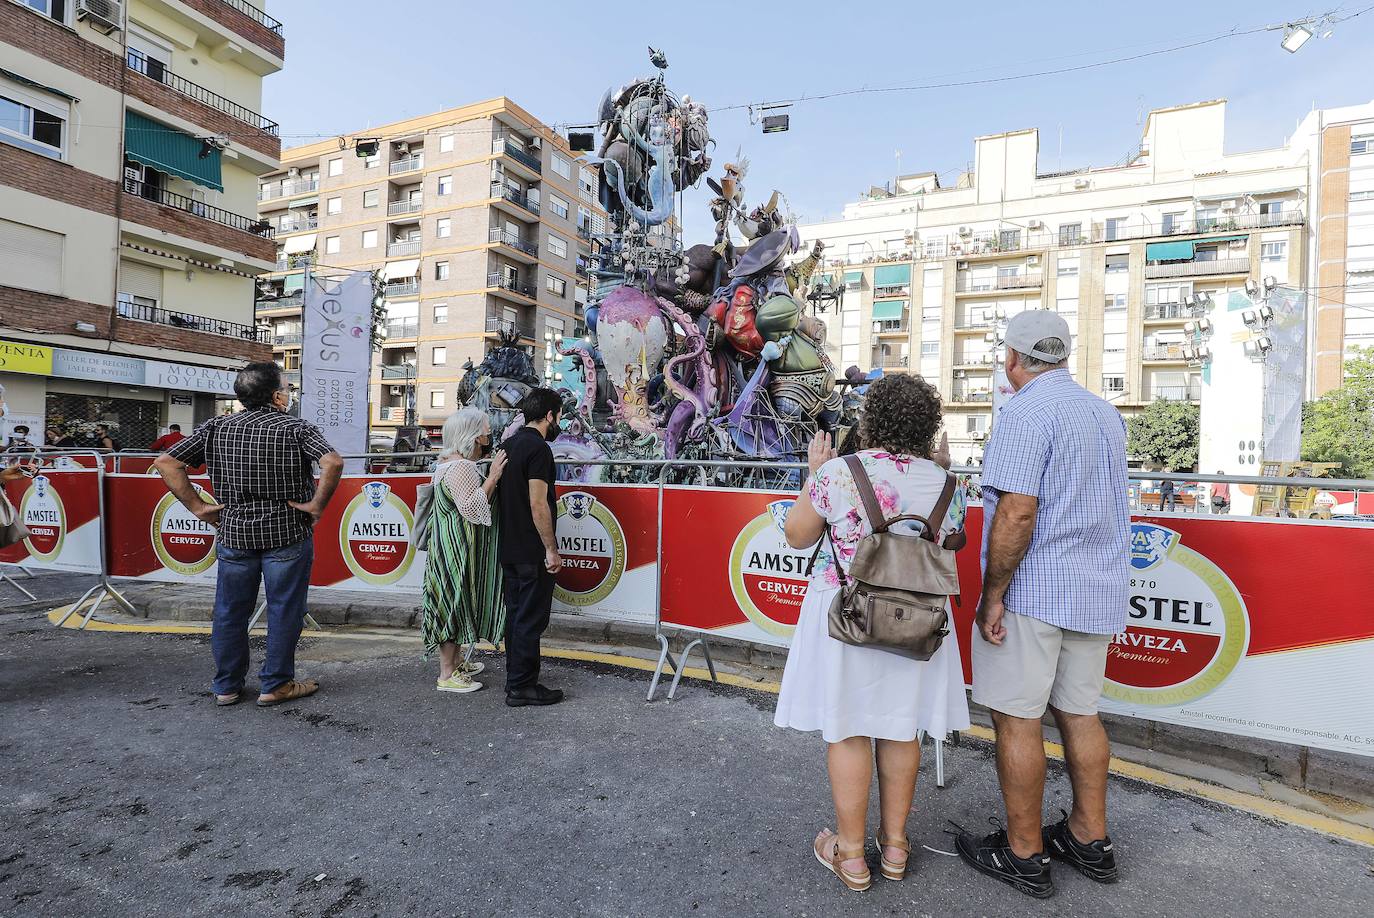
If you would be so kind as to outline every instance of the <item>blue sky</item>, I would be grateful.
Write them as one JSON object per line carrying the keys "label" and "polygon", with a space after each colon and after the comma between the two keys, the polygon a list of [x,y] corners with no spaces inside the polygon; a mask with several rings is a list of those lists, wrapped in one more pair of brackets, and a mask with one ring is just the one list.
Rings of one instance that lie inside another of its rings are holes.
{"label": "blue sky", "polygon": [[[468,0],[276,0],[268,9],[286,24],[287,68],[265,82],[265,113],[280,122],[287,146],[504,94],[548,123],[591,122],[604,89],[650,71],[645,45],[661,47],[669,57],[669,86],[712,107],[819,94],[835,90],[1002,77],[1129,56],[1307,15],[1314,11],[1288,2],[1067,2],[1033,5],[989,0],[980,4],[763,2],[629,3],[483,2]],[[1041,170],[1119,162],[1138,141],[1143,111],[1223,96],[1228,99],[1227,151],[1277,147],[1309,109],[1367,102],[1374,94],[1368,63],[1374,50],[1374,11],[1291,54],[1279,48],[1279,32],[1225,39],[1201,47],[1082,72],[928,91],[853,96],[794,105],[790,132],[764,136],[743,111],[720,112],[710,119],[717,165],[742,151],[751,159],[749,197],[761,199],[777,187],[805,220],[837,216],[845,202],[896,174],[898,149],[902,172],[938,171],[950,182],[971,156],[974,135],[1031,127],[1041,129]],[[688,235],[695,238],[710,228],[688,211]],[[1347,0],[1351,12],[1369,5]]]}

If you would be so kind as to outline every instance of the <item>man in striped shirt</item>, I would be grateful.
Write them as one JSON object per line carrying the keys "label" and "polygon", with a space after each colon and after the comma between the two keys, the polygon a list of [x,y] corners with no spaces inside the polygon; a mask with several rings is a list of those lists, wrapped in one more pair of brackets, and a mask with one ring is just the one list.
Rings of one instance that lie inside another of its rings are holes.
{"label": "man in striped shirt", "polygon": [[[1118,879],[1113,849],[1106,830],[1107,737],[1097,714],[1109,643],[1125,627],[1129,578],[1129,523],[1125,425],[1115,407],[1076,384],[1067,368],[1071,336],[1066,320],[1052,311],[1030,310],[1012,317],[1006,329],[1006,374],[1016,392],[997,417],[985,457],[981,483],[984,500],[983,588],[972,642],[973,700],[991,709],[997,735],[997,766],[1007,815],[1006,828],[980,839],[963,833],[955,845],[966,863],[1031,895],[1044,898],[1054,894],[1049,857],[1057,857],[1095,881],[1109,883]],[[1045,766],[1041,720],[1048,706],[1063,738],[1074,798],[1072,812],[1056,824],[1041,827]]]}

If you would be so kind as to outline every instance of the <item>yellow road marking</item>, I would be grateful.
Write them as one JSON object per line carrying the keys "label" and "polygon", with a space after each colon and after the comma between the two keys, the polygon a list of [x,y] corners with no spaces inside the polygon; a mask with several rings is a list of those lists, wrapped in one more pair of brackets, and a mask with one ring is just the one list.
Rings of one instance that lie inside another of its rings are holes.
{"label": "yellow road marking", "polygon": [[[1111,773],[1221,804],[1283,823],[1302,827],[1374,848],[1374,829],[1343,821],[1277,801],[1113,757],[1108,765]],[[555,648],[542,650],[543,657],[605,664],[647,672],[656,669],[656,660],[609,653]],[[210,634],[210,627],[202,625],[144,624],[120,623],[92,620],[85,630],[102,632],[164,634]],[[726,672],[718,672],[717,681],[722,684],[776,694],[780,691],[780,683],[753,679]],[[336,638],[374,640],[384,635],[361,632],[305,632],[307,636],[327,636]],[[962,732],[981,741],[994,742],[995,736],[991,728],[975,725]],[[699,666],[684,669],[684,678],[710,681],[710,671]],[[1048,756],[1061,760],[1065,757],[1062,745],[1047,741],[1043,745]],[[48,613],[48,620],[55,625],[69,607],[63,606]],[[80,616],[72,616],[63,628],[79,629]]]}

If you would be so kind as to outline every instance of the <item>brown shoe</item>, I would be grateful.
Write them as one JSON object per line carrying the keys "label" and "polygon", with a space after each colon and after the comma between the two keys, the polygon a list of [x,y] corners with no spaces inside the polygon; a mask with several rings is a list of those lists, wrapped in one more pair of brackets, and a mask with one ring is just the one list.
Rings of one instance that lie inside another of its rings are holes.
{"label": "brown shoe", "polygon": [[257,705],[261,707],[268,707],[310,696],[319,690],[319,683],[314,679],[300,681],[292,680],[279,686],[270,693],[260,694],[257,700]]}

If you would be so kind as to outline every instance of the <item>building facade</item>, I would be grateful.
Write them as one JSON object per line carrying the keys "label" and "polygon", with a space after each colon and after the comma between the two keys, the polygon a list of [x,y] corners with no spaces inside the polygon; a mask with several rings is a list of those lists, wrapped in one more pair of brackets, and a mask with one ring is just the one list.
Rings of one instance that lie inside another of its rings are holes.
{"label": "building facade", "polygon": [[456,389],[469,361],[475,365],[506,334],[531,351],[541,372],[552,360],[557,338],[581,334],[593,236],[605,230],[605,213],[597,202],[595,173],[580,166],[562,138],[507,98],[497,98],[284,152],[282,170],[263,177],[259,190],[259,214],[275,229],[279,248],[276,269],[263,285],[256,315],[271,336],[277,359],[295,376],[300,368],[301,300],[306,271],[377,270],[385,287],[385,339],[374,361],[370,396],[371,428],[384,430],[413,422],[435,430],[456,407]]}
{"label": "building facade", "polygon": [[271,349],[253,322],[255,277],[274,267],[275,245],[254,211],[259,176],[279,169],[278,125],[260,115],[262,78],[283,68],[282,23],[244,0],[0,0],[0,366],[8,428],[25,423],[40,442],[46,425],[82,441],[102,422],[126,448],[143,448],[169,423],[194,424],[216,411],[216,399],[232,397],[232,371],[248,360],[270,359]]}
{"label": "building facade", "polygon": [[1041,173],[1038,131],[1024,130],[976,138],[972,168],[946,188],[933,173],[908,175],[846,207],[842,219],[802,226],[803,249],[819,238],[827,243],[825,266],[813,282],[845,288],[838,315],[827,315],[828,347],[838,366],[917,373],[937,384],[945,400],[946,426],[956,460],[979,457],[991,423],[998,340],[1008,316],[1025,309],[1049,308],[1065,316],[1076,338],[1070,369],[1078,381],[1131,415],[1158,398],[1200,402],[1215,346],[1202,319],[1264,285],[1301,285],[1306,265],[1309,179],[1306,152],[1298,146],[1239,154],[1224,151],[1224,100],[1151,111],[1138,149],[1122,165]]}

